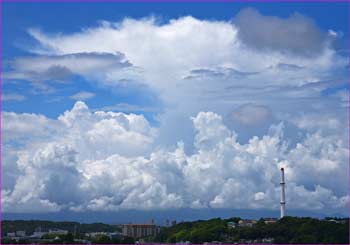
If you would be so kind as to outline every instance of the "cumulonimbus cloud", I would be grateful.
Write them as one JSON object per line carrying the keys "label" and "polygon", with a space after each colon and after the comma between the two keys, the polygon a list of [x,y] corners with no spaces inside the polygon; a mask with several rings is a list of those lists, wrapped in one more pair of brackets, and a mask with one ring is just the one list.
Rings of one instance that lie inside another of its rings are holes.
{"label": "cumulonimbus cloud", "polygon": [[[345,141],[334,141],[333,136],[317,132],[309,136],[294,148],[288,149],[283,138],[283,124],[272,126],[269,134],[260,138],[252,137],[247,144],[241,144],[236,141],[237,133],[229,130],[224,124],[221,116],[212,112],[201,112],[192,118],[195,135],[193,154],[186,154],[181,142],[172,150],[162,149],[154,150],[151,146],[157,135],[157,128],[152,128],[143,116],[139,115],[99,111],[93,112],[82,102],[77,102],[74,107],[55,120],[55,133],[51,133],[52,138],[43,143],[35,137],[18,152],[16,164],[18,168],[18,174],[14,185],[3,191],[3,203],[5,211],[18,212],[28,211],[32,212],[66,210],[81,211],[91,210],[150,209],[161,209],[182,207],[203,208],[207,207],[224,208],[277,208],[279,195],[279,168],[284,165],[288,182],[288,191],[287,200],[290,207],[319,210],[342,209],[348,201],[345,172],[347,152]],[[14,123],[24,115],[12,113],[4,116],[5,124],[9,115]],[[37,127],[44,128],[51,122],[42,117],[41,122]],[[331,176],[337,176],[337,183],[328,181]],[[5,129],[4,134],[16,134]],[[316,175],[309,174],[312,170]]]}
{"label": "cumulonimbus cloud", "polygon": [[[39,49],[32,50],[32,56],[15,58],[4,79],[27,80],[34,84],[44,84],[48,80],[65,80],[74,74],[96,82],[102,88],[109,89],[120,83],[131,89],[137,84],[149,87],[164,104],[164,109],[156,117],[159,127],[155,127],[141,115],[110,112],[100,110],[93,112],[82,102],[78,102],[56,120],[35,114],[4,113],[4,129],[5,149],[3,205],[5,210],[17,212],[71,210],[75,211],[94,210],[114,210],[126,208],[151,209],[182,207],[276,208],[279,193],[278,170],[280,166],[285,166],[288,182],[288,203],[295,208],[324,210],[343,210],[348,201],[346,168],[347,158],[347,135],[344,103],[347,92],[342,87],[346,82],[347,58],[334,51],[326,32],[321,30],[308,18],[298,15],[286,19],[266,17],[252,10],[244,10],[232,21],[209,21],[186,16],[161,24],[154,19],[126,19],[117,23],[109,22],[71,34],[56,34],[32,29],[28,32],[39,44]],[[273,115],[275,125],[269,125],[269,129],[256,135],[230,129],[223,123],[222,116],[235,111],[235,119],[252,127],[259,127],[261,122]],[[256,22],[263,23],[264,28],[247,30],[247,20],[251,15]],[[283,121],[295,125],[290,137],[294,142],[291,146]],[[119,104],[113,108],[135,110],[141,108]],[[70,183],[73,189],[58,188],[62,183]],[[238,139],[241,134],[246,134],[247,141],[241,143]],[[267,34],[274,36],[275,40],[267,39]]]}

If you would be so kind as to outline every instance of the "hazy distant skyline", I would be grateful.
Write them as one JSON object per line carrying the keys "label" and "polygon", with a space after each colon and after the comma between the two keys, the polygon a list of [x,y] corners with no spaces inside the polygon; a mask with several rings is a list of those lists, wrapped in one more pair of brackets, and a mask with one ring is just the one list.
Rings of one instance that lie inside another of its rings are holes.
{"label": "hazy distant skyline", "polygon": [[114,3],[4,3],[3,8],[3,106],[2,205],[4,213],[95,212],[120,212],[124,210],[172,210],[181,208],[206,209],[279,210],[280,187],[279,182],[279,169],[284,166],[286,175],[286,209],[312,212],[346,214],[350,199],[348,191],[348,126],[347,122],[348,90],[347,3],[275,3],[253,4],[231,3],[154,3],[150,4]]}

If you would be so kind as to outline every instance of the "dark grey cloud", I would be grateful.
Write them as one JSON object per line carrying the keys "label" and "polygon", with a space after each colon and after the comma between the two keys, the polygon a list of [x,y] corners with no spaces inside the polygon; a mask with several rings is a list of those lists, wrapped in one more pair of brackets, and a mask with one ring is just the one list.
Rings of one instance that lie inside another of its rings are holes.
{"label": "dark grey cloud", "polygon": [[304,67],[293,64],[280,63],[275,67],[278,69],[283,70],[296,71],[304,68]]}
{"label": "dark grey cloud", "polygon": [[85,52],[83,53],[79,53],[60,55],[46,55],[23,57],[19,57],[8,63],[8,68],[4,73],[4,78],[10,80],[23,80],[31,82],[33,86],[42,90],[46,90],[50,86],[45,82],[49,81],[54,82],[66,82],[74,75],[88,76],[87,75],[104,73],[110,70],[116,70],[131,67],[132,65],[125,57],[123,53],[112,53]]}
{"label": "dark grey cloud", "polygon": [[252,8],[246,8],[241,10],[234,20],[235,25],[239,28],[239,38],[246,44],[252,47],[259,49],[276,50],[284,52],[291,52],[300,55],[314,55],[321,50],[328,40],[327,35],[318,28],[312,19],[297,13],[295,13],[287,18],[281,18],[273,16],[266,16],[262,15],[256,10]]}
{"label": "dark grey cloud", "polygon": [[219,79],[238,78],[246,77],[247,76],[259,74],[259,72],[253,71],[245,72],[247,71],[241,71],[236,69],[230,68],[225,68],[217,67],[219,68],[211,69],[206,69],[204,68],[191,70],[189,75],[184,78],[185,79],[190,79],[207,78],[209,77],[215,79],[215,78]]}
{"label": "dark grey cloud", "polygon": [[72,71],[66,67],[65,66],[57,65],[53,65],[46,68],[38,71],[33,69],[27,70],[17,69],[16,65],[15,64],[12,71],[5,72],[4,76],[6,79],[13,80],[24,80],[32,82],[40,82],[45,81],[54,80],[62,82],[64,81],[73,75]]}

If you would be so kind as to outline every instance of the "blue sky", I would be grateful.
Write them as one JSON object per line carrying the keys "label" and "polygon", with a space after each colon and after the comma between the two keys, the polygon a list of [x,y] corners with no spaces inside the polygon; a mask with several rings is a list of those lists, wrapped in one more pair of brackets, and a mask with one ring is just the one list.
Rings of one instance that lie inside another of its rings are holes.
{"label": "blue sky", "polygon": [[348,149],[347,111],[349,101],[348,82],[348,3],[83,3],[5,3],[3,7],[3,148],[3,206],[6,213],[119,212],[125,210],[175,210],[185,208],[198,210],[227,209],[277,212],[279,208],[279,168],[286,168],[287,190],[287,213],[297,210],[321,214],[345,214],[350,198],[347,187]]}

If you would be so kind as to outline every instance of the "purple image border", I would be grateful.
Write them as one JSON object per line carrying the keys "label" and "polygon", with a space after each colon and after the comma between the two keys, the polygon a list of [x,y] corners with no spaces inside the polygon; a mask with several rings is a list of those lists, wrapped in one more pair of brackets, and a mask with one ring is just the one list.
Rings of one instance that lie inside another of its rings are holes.
{"label": "purple image border", "polygon": [[[347,3],[348,13],[348,37],[347,46],[348,60],[348,64],[350,64],[350,0],[99,0],[31,0],[0,0],[0,245],[1,245],[2,235],[2,176],[2,149],[3,151],[2,142],[2,88],[3,84],[2,59],[3,54],[2,49],[2,41],[3,7],[3,3],[17,2],[28,3],[36,2],[51,3],[57,3],[62,2],[67,3],[72,2],[82,2],[80,3],[89,2],[104,3],[108,2],[123,3],[148,3],[146,2],[173,3],[177,2],[186,3],[196,3],[200,4],[201,2],[222,3],[226,2],[227,3],[260,3],[264,2],[271,3],[301,3],[305,2],[310,3],[326,3],[324,2],[333,3]],[[350,93],[348,91],[347,112],[347,116],[348,144],[348,164],[347,168],[348,182],[348,196],[350,196]],[[348,90],[350,92],[350,67],[348,67]],[[350,201],[347,205],[348,211],[348,223],[350,220]],[[349,224],[348,237],[350,242],[350,226]],[[282,245],[288,245],[286,244],[279,244]],[[196,243],[191,245],[197,245]],[[271,245],[270,243],[265,245]],[[69,245],[74,245],[72,244],[66,244]]]}

